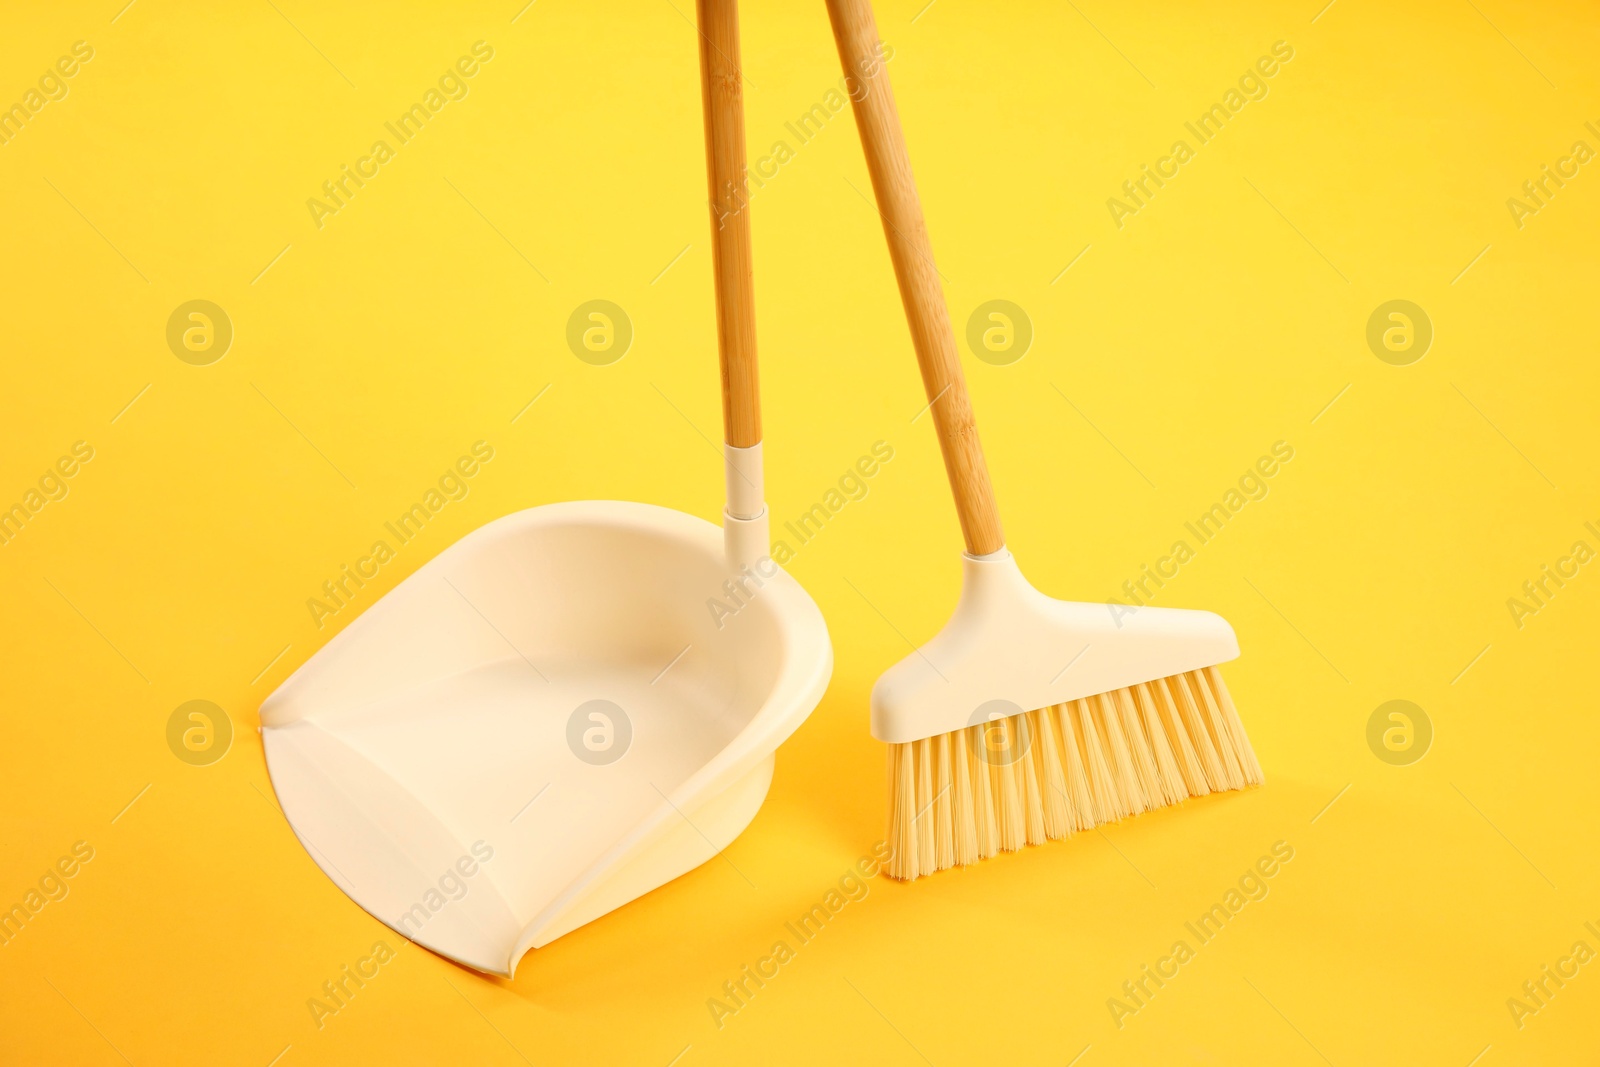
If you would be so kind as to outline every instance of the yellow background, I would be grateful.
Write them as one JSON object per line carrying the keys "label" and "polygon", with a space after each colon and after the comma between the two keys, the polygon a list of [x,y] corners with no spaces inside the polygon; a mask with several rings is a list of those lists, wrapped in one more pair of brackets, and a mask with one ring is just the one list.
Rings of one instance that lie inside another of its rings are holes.
{"label": "yellow background", "polygon": [[[878,439],[896,456],[790,567],[828,616],[838,662],[826,699],[780,755],[771,798],[743,836],[718,860],[526,958],[515,983],[484,979],[410,946],[320,1031],[305,1001],[388,933],[322,876],[276,811],[255,728],[260,701],[354,613],[317,630],[304,603],[477,438],[498,456],[364,594],[363,606],[461,535],[511,510],[587,496],[655,501],[713,519],[720,513],[719,417],[693,8],[686,2],[399,5],[110,3],[10,7],[0,38],[0,101],[14,100],[80,38],[96,55],[0,154],[4,224],[0,503],[13,503],[78,439],[97,454],[1,551],[0,905],[10,906],[79,839],[97,854],[0,955],[0,1060],[9,1063],[639,1063],[1361,1064],[1576,1063],[1600,1041],[1600,965],[1590,964],[1519,1031],[1505,1003],[1600,921],[1593,665],[1600,577],[1591,563],[1519,630],[1505,603],[1600,520],[1595,466],[1597,161],[1518,229],[1505,202],[1600,123],[1600,19],[1580,4],[1243,2],[1193,10],[1104,4],[881,3],[879,17],[956,329],[989,298],[1023,306],[1037,335],[1020,363],[966,363],[1011,546],[1038,586],[1062,598],[1110,598],[1279,439],[1296,455],[1157,600],[1219,611],[1238,629],[1243,658],[1224,669],[1269,781],[903,887],[880,878],[720,1031],[705,1006],[883,834],[882,748],[867,735],[867,694],[876,674],[937,631],[957,596],[959,537],[922,397],[851,117],[839,114],[752,199],[770,503],[779,521],[810,507]],[[743,12],[750,149],[762,155],[839,77],[822,5],[756,3]],[[1105,1004],[1279,839],[1296,849],[1270,888],[1120,1030]],[[304,204],[480,38],[496,49],[469,87],[319,231]],[[1105,204],[1279,39],[1295,59],[1122,230]],[[565,347],[567,315],[593,297],[625,307],[637,339],[615,366],[586,366]],[[188,699],[215,700],[237,726],[225,759],[193,768],[167,750],[167,716]],[[226,308],[237,336],[220,363],[190,367],[166,348],[167,316],[195,297]],[[1437,336],[1421,362],[1393,368],[1366,348],[1367,316],[1396,297],[1424,307]],[[1367,717],[1390,698],[1416,701],[1436,730],[1421,762],[1390,767],[1366,746]]]}

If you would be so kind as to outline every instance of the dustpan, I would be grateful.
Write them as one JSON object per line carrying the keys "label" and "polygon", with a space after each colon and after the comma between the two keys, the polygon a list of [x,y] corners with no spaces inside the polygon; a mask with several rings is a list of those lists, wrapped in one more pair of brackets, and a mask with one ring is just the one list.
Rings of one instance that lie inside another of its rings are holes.
{"label": "dustpan", "polygon": [[767,794],[777,748],[812,712],[831,676],[832,650],[820,611],[799,584],[766,555],[768,523],[763,497],[736,13],[732,0],[703,0],[701,52],[725,420],[728,503],[722,527],[664,507],[617,501],[559,502],[511,514],[474,531],[422,566],[319,650],[262,704],[260,715],[267,765],[281,806],[307,852],[345,894],[396,932],[468,967],[510,978],[523,954],[615,909],[716,856],[750,823]]}

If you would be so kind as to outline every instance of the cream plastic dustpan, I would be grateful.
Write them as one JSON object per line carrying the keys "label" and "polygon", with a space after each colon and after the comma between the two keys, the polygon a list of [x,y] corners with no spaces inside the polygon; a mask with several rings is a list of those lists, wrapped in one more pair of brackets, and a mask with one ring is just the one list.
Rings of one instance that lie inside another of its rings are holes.
{"label": "cream plastic dustpan", "polygon": [[744,172],[737,23],[733,0],[702,2],[701,46],[725,416],[728,502],[723,528],[667,508],[612,500],[557,503],[510,514],[466,536],[419,569],[330,641],[263,703],[260,718],[272,786],[297,836],[323,871],[366,911],[406,937],[474,969],[510,977],[523,955],[713,858],[749,824],[768,792],[776,748],[809,716],[831,677],[832,650],[822,616],[805,591],[767,556]]}

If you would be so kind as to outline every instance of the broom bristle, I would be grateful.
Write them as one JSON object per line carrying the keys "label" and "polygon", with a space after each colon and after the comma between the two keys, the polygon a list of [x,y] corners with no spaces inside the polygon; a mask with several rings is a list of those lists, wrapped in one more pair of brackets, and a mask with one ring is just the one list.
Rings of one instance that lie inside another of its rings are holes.
{"label": "broom bristle", "polygon": [[886,869],[891,878],[908,880],[1010,851],[1208,793],[1262,784],[1263,774],[1217,667],[1209,667],[972,726],[916,742],[889,745],[891,858]]}

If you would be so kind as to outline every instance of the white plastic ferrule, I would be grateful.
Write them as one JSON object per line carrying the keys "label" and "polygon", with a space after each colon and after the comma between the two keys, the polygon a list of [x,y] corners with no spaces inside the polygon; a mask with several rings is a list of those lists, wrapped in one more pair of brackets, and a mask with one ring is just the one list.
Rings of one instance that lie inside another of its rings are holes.
{"label": "white plastic ferrule", "polygon": [[768,516],[764,501],[762,444],[758,442],[749,447],[724,446],[727,499],[723,523],[725,556],[731,568],[737,570],[754,564],[769,553],[769,529]]}
{"label": "white plastic ferrule", "polygon": [[726,484],[727,514],[737,519],[753,519],[764,511],[762,443],[758,442],[748,447],[724,446]]}
{"label": "white plastic ferrule", "polygon": [[758,515],[752,518],[738,518],[725,511],[723,524],[725,557],[730,569],[736,572],[755,564],[769,555],[769,529],[768,514],[764,506]]}

